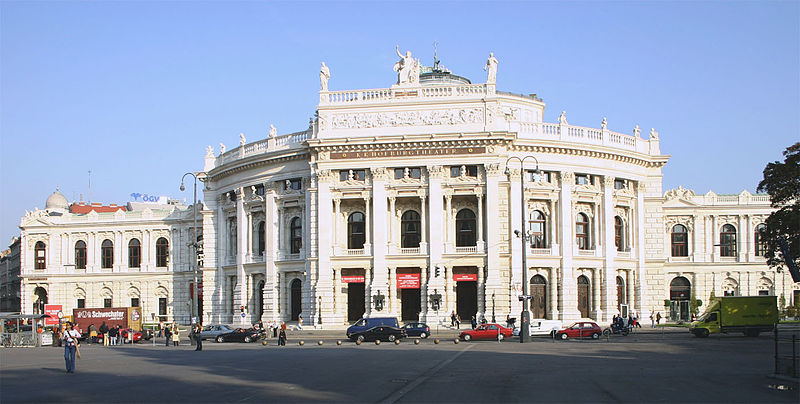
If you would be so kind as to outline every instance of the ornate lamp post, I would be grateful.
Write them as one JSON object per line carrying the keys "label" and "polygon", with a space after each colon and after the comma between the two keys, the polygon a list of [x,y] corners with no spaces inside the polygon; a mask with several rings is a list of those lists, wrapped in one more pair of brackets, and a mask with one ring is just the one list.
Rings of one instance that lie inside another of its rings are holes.
{"label": "ornate lamp post", "polygon": [[531,296],[528,295],[527,251],[526,246],[526,241],[529,237],[526,230],[525,181],[525,175],[524,164],[527,159],[532,159],[536,162],[536,166],[533,171],[535,173],[540,173],[538,160],[532,156],[526,156],[521,159],[515,156],[512,156],[507,159],[506,164],[505,174],[510,177],[511,173],[508,167],[508,163],[513,159],[519,160],[521,165],[520,169],[521,211],[521,226],[520,230],[513,232],[521,239],[522,247],[522,296],[519,297],[523,304],[521,316],[520,332],[519,335],[521,343],[529,342],[530,338],[529,331],[530,322],[529,301]]}
{"label": "ornate lamp post", "polygon": [[191,264],[193,275],[193,280],[191,308],[191,317],[190,321],[192,324],[197,317],[198,280],[197,263],[197,253],[199,244],[197,241],[197,187],[198,176],[203,172],[187,172],[182,176],[181,181],[180,190],[185,191],[184,180],[187,175],[193,177],[194,181],[193,192],[193,216],[192,241],[188,245],[192,251],[191,255],[193,258]]}

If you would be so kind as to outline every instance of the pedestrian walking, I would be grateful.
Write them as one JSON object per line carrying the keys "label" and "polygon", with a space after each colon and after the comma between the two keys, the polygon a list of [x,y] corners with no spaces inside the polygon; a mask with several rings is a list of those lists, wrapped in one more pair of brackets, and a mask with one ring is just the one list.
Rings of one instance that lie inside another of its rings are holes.
{"label": "pedestrian walking", "polygon": [[652,311],[650,315],[651,324],[651,328],[655,328],[655,319],[654,314]]}
{"label": "pedestrian walking", "polygon": [[74,330],[73,326],[70,322],[62,335],[63,343],[65,349],[64,358],[65,356],[66,373],[75,373],[75,365],[76,355],[80,357],[78,347],[80,335],[78,331]]}
{"label": "pedestrian walking", "polygon": [[278,345],[281,346],[285,346],[286,344],[287,337],[286,336],[286,332],[285,323],[282,323],[278,338]]}
{"label": "pedestrian walking", "polygon": [[165,346],[169,346],[171,338],[171,331],[169,326],[165,326],[164,330],[165,340]]}
{"label": "pedestrian walking", "polygon": [[302,315],[298,315],[298,323],[297,328],[298,330],[302,330],[303,329],[302,327],[303,323],[303,319]]}
{"label": "pedestrian walking", "polygon": [[162,318],[159,322],[159,329],[157,337],[160,338],[164,333],[165,326],[164,321]]}
{"label": "pedestrian walking", "polygon": [[173,344],[173,346],[179,346],[180,336],[180,331],[176,323],[173,323],[173,328],[171,331],[171,337]]}
{"label": "pedestrian walking", "polygon": [[656,315],[656,324],[660,324],[661,316],[660,312],[657,312]]}
{"label": "pedestrian walking", "polygon": [[471,327],[473,330],[476,329],[477,325],[477,321],[475,316],[472,316],[471,321]]}
{"label": "pedestrian walking", "polygon": [[451,327],[454,327],[455,325],[456,319],[456,315],[454,311],[452,311],[450,316],[451,322]]}
{"label": "pedestrian walking", "polygon": [[270,326],[272,330],[273,338],[277,338],[278,334],[278,327],[279,329],[277,322],[273,320],[270,324]]}
{"label": "pedestrian walking", "polygon": [[196,342],[196,347],[195,351],[202,351],[202,328],[200,324],[196,323],[194,327],[194,338]]}

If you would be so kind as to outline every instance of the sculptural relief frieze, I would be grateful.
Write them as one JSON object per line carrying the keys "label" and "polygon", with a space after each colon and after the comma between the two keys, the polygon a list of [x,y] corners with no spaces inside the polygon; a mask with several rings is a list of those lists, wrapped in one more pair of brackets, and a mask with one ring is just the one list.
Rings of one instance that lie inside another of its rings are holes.
{"label": "sculptural relief frieze", "polygon": [[419,111],[383,112],[369,113],[337,114],[331,118],[332,129],[357,129],[385,127],[424,126],[444,125],[477,124],[483,123],[483,110],[479,108],[471,108],[467,109],[458,109]]}

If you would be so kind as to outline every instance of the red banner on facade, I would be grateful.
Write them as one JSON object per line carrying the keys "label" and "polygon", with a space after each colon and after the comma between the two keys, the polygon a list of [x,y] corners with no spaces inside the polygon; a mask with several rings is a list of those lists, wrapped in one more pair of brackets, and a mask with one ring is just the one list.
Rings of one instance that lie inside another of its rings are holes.
{"label": "red banner on facade", "polygon": [[453,280],[456,281],[477,281],[477,274],[454,274],[453,276]]}
{"label": "red banner on facade", "polygon": [[44,304],[44,314],[49,315],[49,318],[45,318],[44,322],[45,326],[59,325],[58,313],[62,311],[62,305],[48,304]]}
{"label": "red banner on facade", "polygon": [[344,283],[363,283],[365,282],[365,278],[364,276],[352,275],[343,275],[340,280]]}
{"label": "red banner on facade", "polygon": [[419,289],[421,282],[421,277],[419,273],[397,273],[397,289]]}

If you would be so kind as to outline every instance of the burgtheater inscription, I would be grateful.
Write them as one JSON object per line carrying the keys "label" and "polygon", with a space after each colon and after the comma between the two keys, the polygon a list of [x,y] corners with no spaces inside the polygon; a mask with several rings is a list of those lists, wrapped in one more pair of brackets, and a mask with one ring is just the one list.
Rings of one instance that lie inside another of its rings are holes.
{"label": "burgtheater inscription", "polygon": [[399,157],[428,156],[462,155],[465,154],[482,154],[486,152],[485,147],[463,147],[459,148],[444,148],[422,149],[396,150],[363,151],[349,152],[333,152],[329,155],[331,160],[340,159],[373,158]]}

